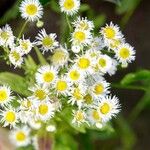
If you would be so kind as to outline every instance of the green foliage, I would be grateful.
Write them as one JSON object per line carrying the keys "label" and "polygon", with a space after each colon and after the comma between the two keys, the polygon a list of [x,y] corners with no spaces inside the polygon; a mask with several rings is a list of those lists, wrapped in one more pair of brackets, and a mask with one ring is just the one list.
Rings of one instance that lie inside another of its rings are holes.
{"label": "green foliage", "polygon": [[44,5],[45,5],[51,1],[49,0],[39,0],[43,6]]}
{"label": "green foliage", "polygon": [[28,89],[28,86],[26,82],[25,78],[24,78],[21,76],[13,73],[7,72],[3,72],[1,73],[0,74],[0,84],[2,84],[9,85],[11,89],[21,95],[28,96],[30,95],[30,92],[26,89]]}

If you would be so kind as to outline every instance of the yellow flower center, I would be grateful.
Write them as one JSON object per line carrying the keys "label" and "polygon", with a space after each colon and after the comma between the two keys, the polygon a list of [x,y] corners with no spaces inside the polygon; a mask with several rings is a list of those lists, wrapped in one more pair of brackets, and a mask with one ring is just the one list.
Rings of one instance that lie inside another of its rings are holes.
{"label": "yellow flower center", "polygon": [[82,21],[80,24],[80,28],[84,30],[88,30],[89,28],[88,24],[86,22]]}
{"label": "yellow flower center", "polygon": [[68,10],[69,10],[73,9],[75,5],[74,0],[65,0],[64,4],[64,8]]}
{"label": "yellow flower center", "polygon": [[65,91],[67,88],[67,83],[68,82],[64,81],[61,80],[57,82],[56,89],[59,91]]}
{"label": "yellow flower center", "polygon": [[93,98],[90,94],[86,94],[83,99],[84,99],[86,104],[91,104],[93,102]]}
{"label": "yellow flower center", "polygon": [[83,96],[82,95],[79,88],[76,88],[73,93],[73,95],[76,99],[77,100],[81,100]]}
{"label": "yellow flower center", "polygon": [[24,100],[26,101],[22,101],[21,105],[26,108],[30,108],[32,105],[31,101],[29,100]]}
{"label": "yellow flower center", "polygon": [[53,39],[47,36],[48,37],[44,37],[42,41],[43,46],[52,46],[53,44]]}
{"label": "yellow flower center", "polygon": [[43,77],[44,81],[47,82],[52,82],[54,79],[54,73],[50,72],[46,72]]}
{"label": "yellow flower center", "polygon": [[69,75],[72,80],[78,80],[80,77],[80,75],[78,71],[76,70],[72,70],[74,71],[71,71]]}
{"label": "yellow flower center", "polygon": [[104,88],[103,84],[97,84],[94,88],[94,93],[97,95],[99,95],[103,93],[104,92]]}
{"label": "yellow flower center", "polygon": [[113,42],[110,44],[111,48],[117,48],[120,44],[121,43],[120,40],[113,39]]}
{"label": "yellow flower center", "polygon": [[105,103],[100,107],[100,111],[102,114],[106,114],[109,113],[110,109],[110,108],[109,104]]}
{"label": "yellow flower center", "polygon": [[125,59],[129,57],[130,55],[130,51],[126,48],[122,48],[119,50],[119,54],[121,58]]}
{"label": "yellow flower center", "polygon": [[17,132],[16,136],[16,140],[20,142],[24,141],[26,138],[26,136],[23,131],[18,131],[20,132]]}
{"label": "yellow flower center", "polygon": [[45,91],[41,90],[43,89],[39,89],[35,91],[35,97],[36,97],[40,100],[42,101],[43,100],[46,98],[46,94]]}
{"label": "yellow flower center", "polygon": [[22,42],[21,45],[24,50],[28,50],[28,46],[29,46],[27,42]]}
{"label": "yellow flower center", "polygon": [[110,27],[106,27],[104,30],[104,31],[106,38],[111,39],[113,39],[115,36],[115,30],[114,29]]}
{"label": "yellow flower center", "polygon": [[38,109],[40,114],[43,115],[47,114],[48,112],[48,106],[46,104],[42,104],[38,107],[40,108]]}
{"label": "yellow flower center", "polygon": [[8,95],[6,91],[4,90],[0,90],[0,102],[1,102],[5,101],[8,97]]}
{"label": "yellow flower center", "polygon": [[5,40],[6,40],[10,37],[9,36],[8,32],[4,31],[2,33],[1,31],[0,37]]}
{"label": "yellow flower center", "polygon": [[26,8],[26,12],[27,14],[32,16],[36,14],[38,10],[36,5],[32,4],[29,4]]}
{"label": "yellow flower center", "polygon": [[15,51],[14,50],[11,54],[13,58],[14,58],[16,62],[19,61],[20,57],[21,58],[19,53]]}
{"label": "yellow flower center", "polygon": [[77,112],[75,117],[77,121],[81,121],[85,118],[84,117],[83,113],[79,111],[80,112]]}
{"label": "yellow flower center", "polygon": [[78,67],[82,69],[87,69],[90,65],[90,60],[86,58],[80,58],[78,62]]}
{"label": "yellow flower center", "polygon": [[86,37],[85,33],[81,31],[77,31],[76,33],[75,31],[74,38],[80,42],[83,42],[84,41]]}
{"label": "yellow flower center", "polygon": [[102,68],[106,66],[106,60],[102,58],[100,58],[98,62],[99,64]]}
{"label": "yellow flower center", "polygon": [[99,120],[100,119],[100,115],[99,115],[98,111],[94,110],[93,109],[92,116],[95,120]]}
{"label": "yellow flower center", "polygon": [[10,123],[12,123],[16,120],[16,116],[14,112],[10,111],[6,113],[5,120]]}
{"label": "yellow flower center", "polygon": [[63,63],[66,58],[67,58],[66,53],[61,50],[57,50],[53,55],[51,59],[54,64],[56,64]]}

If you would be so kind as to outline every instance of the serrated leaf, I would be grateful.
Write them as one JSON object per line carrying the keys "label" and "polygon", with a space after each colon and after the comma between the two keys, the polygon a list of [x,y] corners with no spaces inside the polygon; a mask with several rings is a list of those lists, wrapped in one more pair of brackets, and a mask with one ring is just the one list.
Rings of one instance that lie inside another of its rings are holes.
{"label": "serrated leaf", "polygon": [[28,86],[25,79],[21,76],[14,73],[7,72],[4,72],[0,73],[0,84],[3,85],[1,84],[9,85],[11,89],[19,94],[26,96],[29,96],[30,94],[30,92],[28,90]]}

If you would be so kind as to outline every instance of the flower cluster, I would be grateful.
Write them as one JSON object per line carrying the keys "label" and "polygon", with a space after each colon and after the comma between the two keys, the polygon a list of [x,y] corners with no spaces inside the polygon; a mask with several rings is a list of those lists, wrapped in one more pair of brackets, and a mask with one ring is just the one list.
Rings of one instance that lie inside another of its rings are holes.
{"label": "flower cluster", "polygon": [[[120,110],[120,106],[118,98],[116,96],[112,96],[110,89],[110,83],[105,79],[105,75],[114,75],[116,72],[119,65],[124,67],[135,59],[135,51],[133,47],[126,43],[123,35],[118,26],[113,24],[112,22],[101,28],[98,36],[94,36],[94,23],[85,17],[77,17],[75,21],[69,24],[71,33],[69,43],[59,43],[57,40],[57,35],[54,33],[47,33],[45,29],[43,29],[36,35],[34,43],[27,39],[14,36],[11,27],[8,25],[0,29],[0,45],[4,50],[8,56],[8,61],[16,67],[21,67],[24,62],[24,56],[29,54],[33,47],[39,48],[43,54],[47,52],[51,52],[50,62],[44,65],[39,66],[35,74],[35,84],[28,88],[31,94],[27,97],[22,98],[14,95],[9,86],[4,85],[0,86],[0,106],[3,108],[0,113],[2,123],[4,127],[9,126],[14,129],[11,134],[11,138],[15,142],[17,146],[25,146],[29,144],[31,140],[29,136],[32,129],[36,130],[41,128],[43,124],[46,124],[47,131],[54,131],[56,127],[50,124],[59,113],[68,106],[71,108],[72,119],[71,123],[75,126],[85,125],[100,128],[104,126],[109,121],[118,114]],[[25,0],[21,3],[20,8],[21,16],[29,22],[34,22],[39,20],[43,14],[43,8],[38,0]],[[79,10],[80,4],[80,0],[60,0],[59,4],[62,12],[66,13],[66,15],[74,15]],[[17,107],[13,107],[12,103],[15,99],[19,103]]]}

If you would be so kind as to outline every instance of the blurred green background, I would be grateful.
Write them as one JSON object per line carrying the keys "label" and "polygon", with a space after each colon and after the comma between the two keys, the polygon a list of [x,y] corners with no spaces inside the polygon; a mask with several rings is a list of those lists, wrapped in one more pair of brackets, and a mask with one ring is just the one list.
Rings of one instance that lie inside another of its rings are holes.
{"label": "blurred green background", "polygon": [[[62,150],[72,150],[76,149],[87,150],[150,150],[150,121],[149,117],[150,113],[150,44],[149,40],[150,38],[150,0],[82,0],[82,5],[80,10],[81,16],[87,16],[89,20],[94,20],[95,26],[96,27],[95,32],[99,31],[100,27],[111,21],[119,25],[124,34],[126,39],[131,45],[135,47],[136,51],[136,61],[127,68],[122,70],[117,71],[117,74],[111,77],[107,77],[107,81],[113,82],[112,87],[113,94],[115,94],[120,98],[120,102],[122,106],[122,110],[119,117],[118,117],[112,121],[112,127],[107,127],[101,131],[93,130],[87,130],[87,132],[78,134],[72,136],[68,133],[63,134],[56,138],[57,145],[57,149]],[[60,15],[60,12],[57,0],[40,0],[45,7],[43,16],[44,26],[47,32],[55,32],[58,36],[60,41],[64,42],[65,38],[61,40],[61,36],[67,36],[67,26],[64,20],[63,14]],[[15,35],[17,34],[23,24],[24,20],[22,20],[18,11],[18,7],[21,0],[0,0],[0,27],[7,23],[11,25]],[[30,37],[32,41],[39,30],[34,23],[30,23],[26,29],[25,36],[26,38]],[[4,61],[0,61],[0,73],[7,70],[18,73],[23,74],[23,70],[15,70],[6,65]],[[36,59],[34,52],[32,52],[32,56]],[[0,130],[0,134],[2,133]],[[0,139],[1,142],[1,136]]]}

